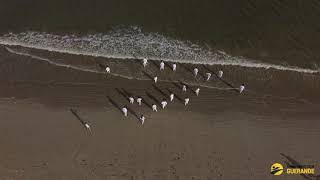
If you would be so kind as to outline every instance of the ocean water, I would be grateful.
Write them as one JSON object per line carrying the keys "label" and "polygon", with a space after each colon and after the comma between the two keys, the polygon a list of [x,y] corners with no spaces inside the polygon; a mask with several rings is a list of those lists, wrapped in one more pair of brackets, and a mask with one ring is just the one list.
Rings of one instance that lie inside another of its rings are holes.
{"label": "ocean water", "polygon": [[[320,26],[317,22],[320,17],[320,3],[316,0],[305,1],[297,0],[263,0],[259,1],[249,0],[234,1],[230,0],[205,0],[201,1],[165,0],[161,1],[139,0],[135,1],[123,0],[92,0],[64,1],[60,0],[54,1],[46,1],[36,0],[32,1],[10,0],[0,1],[0,31],[2,44],[13,44],[55,51],[107,57],[129,58],[140,57],[197,63],[218,64],[229,64],[247,66],[259,66],[302,71],[306,72],[319,70],[320,58]],[[218,53],[222,51],[228,54]]]}

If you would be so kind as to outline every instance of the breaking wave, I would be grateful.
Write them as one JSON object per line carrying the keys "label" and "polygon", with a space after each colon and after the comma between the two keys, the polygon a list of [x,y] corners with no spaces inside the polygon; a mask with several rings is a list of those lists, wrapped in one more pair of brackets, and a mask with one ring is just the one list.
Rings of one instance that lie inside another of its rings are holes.
{"label": "breaking wave", "polygon": [[182,41],[166,37],[157,33],[145,33],[139,28],[135,27],[131,27],[126,29],[118,29],[110,31],[105,34],[91,34],[83,36],[75,35],[59,35],[42,32],[34,32],[10,33],[0,36],[0,44],[10,46],[18,46],[63,53],[111,58],[122,59],[138,59],[147,58],[155,60],[160,60],[185,63],[219,65],[230,65],[255,68],[262,68],[267,69],[271,68],[279,70],[292,71],[307,73],[319,73],[319,71],[315,70],[296,67],[285,66],[258,62],[241,57],[233,57],[221,51],[215,51],[187,41]]}

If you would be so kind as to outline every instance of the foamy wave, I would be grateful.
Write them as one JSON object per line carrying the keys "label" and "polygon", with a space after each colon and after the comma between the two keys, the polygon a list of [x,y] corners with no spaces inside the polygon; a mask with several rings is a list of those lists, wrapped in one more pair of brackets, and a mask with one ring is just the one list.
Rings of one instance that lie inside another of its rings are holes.
{"label": "foamy wave", "polygon": [[188,42],[172,39],[156,33],[143,33],[139,28],[133,27],[135,28],[123,29],[119,29],[103,34],[93,34],[84,36],[68,35],[63,36],[41,32],[8,33],[0,37],[0,44],[11,46],[21,46],[25,47],[69,54],[93,56],[122,59],[140,59],[145,58],[175,62],[199,64],[208,64],[212,65],[216,64],[221,65],[229,65],[256,68],[262,68],[267,69],[271,68],[279,70],[293,71],[307,73],[318,73],[318,70],[307,69],[295,67],[290,67],[279,65],[263,63],[239,57],[234,57],[220,51],[214,51],[204,48],[199,45]]}

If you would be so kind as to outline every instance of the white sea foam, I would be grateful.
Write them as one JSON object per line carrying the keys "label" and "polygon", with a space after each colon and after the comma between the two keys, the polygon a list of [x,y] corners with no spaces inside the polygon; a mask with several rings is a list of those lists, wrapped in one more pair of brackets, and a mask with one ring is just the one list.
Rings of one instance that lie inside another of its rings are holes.
{"label": "white sea foam", "polygon": [[70,35],[58,35],[41,32],[36,32],[10,33],[0,36],[0,44],[10,46],[19,46],[56,52],[72,54],[112,58],[116,58],[120,60],[140,59],[145,58],[175,62],[190,63],[194,64],[227,65],[267,69],[271,68],[279,70],[292,71],[307,73],[317,73],[320,71],[296,67],[291,67],[279,65],[258,62],[241,57],[234,57],[220,51],[214,51],[204,48],[199,45],[184,41],[177,40],[155,33],[144,33],[138,28],[129,28],[127,29],[119,29],[103,34],[94,34],[82,36]]}

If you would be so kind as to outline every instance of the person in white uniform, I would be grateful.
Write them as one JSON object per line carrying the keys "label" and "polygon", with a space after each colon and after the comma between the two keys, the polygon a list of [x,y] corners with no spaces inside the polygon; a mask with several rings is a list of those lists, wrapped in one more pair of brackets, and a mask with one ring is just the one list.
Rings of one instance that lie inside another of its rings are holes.
{"label": "person in white uniform", "polygon": [[129,103],[132,104],[134,103],[134,98],[133,97],[129,97]]}
{"label": "person in white uniform", "polygon": [[182,87],[182,91],[185,92],[187,91],[187,89],[186,85],[183,85]]}
{"label": "person in white uniform", "polygon": [[185,104],[184,102],[185,107],[189,102],[190,100],[187,96],[185,99]]}
{"label": "person in white uniform", "polygon": [[146,67],[148,63],[148,59],[144,58],[143,61],[143,66]]}
{"label": "person in white uniform", "polygon": [[127,118],[128,112],[128,111],[126,107],[124,107],[123,106],[122,111],[125,117],[126,116]]}
{"label": "person in white uniform", "polygon": [[198,97],[200,90],[200,88],[197,88],[195,91],[195,92]]}
{"label": "person in white uniform", "polygon": [[194,76],[197,76],[198,72],[199,72],[198,68],[194,68],[193,73],[194,71]]}
{"label": "person in white uniform", "polygon": [[170,95],[170,101],[172,102],[174,98],[174,94],[172,92]]}
{"label": "person in white uniform", "polygon": [[206,73],[207,78],[206,81],[209,81],[212,75],[211,73]]}
{"label": "person in white uniform", "polygon": [[110,67],[108,66],[106,66],[105,71],[108,73],[110,73]]}
{"label": "person in white uniform", "polygon": [[176,71],[177,66],[174,62],[174,64],[172,64],[172,70],[175,71]]}
{"label": "person in white uniform", "polygon": [[220,70],[218,72],[218,77],[221,78],[222,78],[223,74],[223,72],[224,71]]}
{"label": "person in white uniform", "polygon": [[160,66],[160,70],[164,70],[165,65],[163,61],[161,61]]}
{"label": "person in white uniform", "polygon": [[167,105],[167,101],[165,100],[164,99],[161,103],[162,107],[163,110]]}
{"label": "person in white uniform", "polygon": [[243,83],[241,86],[240,84],[239,91],[241,94],[245,89],[245,85]]}
{"label": "person in white uniform", "polygon": [[152,111],[157,112],[157,106],[158,105],[154,104],[152,106]]}
{"label": "person in white uniform", "polygon": [[138,97],[137,100],[138,105],[141,106],[142,102],[142,98],[140,97]]}
{"label": "person in white uniform", "polygon": [[142,126],[143,125],[145,120],[145,118],[142,114],[141,116],[140,118],[141,122]]}
{"label": "person in white uniform", "polygon": [[91,130],[90,125],[86,122],[85,121],[84,125],[86,128],[87,129],[91,132]]}
{"label": "person in white uniform", "polygon": [[154,82],[157,83],[158,77],[156,77],[158,76],[154,77]]}

